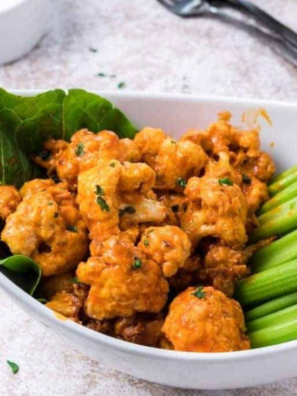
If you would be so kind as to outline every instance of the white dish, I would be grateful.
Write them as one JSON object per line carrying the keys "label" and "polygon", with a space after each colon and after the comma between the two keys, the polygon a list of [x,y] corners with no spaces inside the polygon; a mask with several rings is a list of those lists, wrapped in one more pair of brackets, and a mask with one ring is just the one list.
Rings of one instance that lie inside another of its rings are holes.
{"label": "white dish", "polygon": [[[74,348],[110,367],[131,375],[150,381],[177,387],[197,389],[227,389],[254,386],[284,379],[297,375],[297,341],[291,342],[276,346],[247,351],[227,353],[191,353],[162,350],[135,345],[100,334],[70,321],[58,319],[54,313],[25,293],[7,279],[4,275],[0,274],[0,286],[21,306],[40,321],[63,335]],[[149,125],[162,128],[176,137],[190,128],[203,128],[216,119],[217,114],[223,110],[230,110],[233,115],[232,121],[238,124],[244,111],[266,108],[272,120],[272,127],[263,121],[261,135],[261,139],[264,149],[272,154],[277,163],[278,170],[288,167],[296,162],[297,135],[295,131],[297,123],[297,105],[292,104],[238,99],[206,98],[191,96],[176,96],[124,93],[110,93],[100,92],[101,95],[108,98],[119,107],[140,127]],[[37,92],[19,91],[21,95],[31,95]]]}
{"label": "white dish", "polygon": [[16,60],[28,53],[39,41],[45,32],[47,19],[49,10],[48,9],[49,5],[48,0],[15,0],[9,1],[7,0],[1,4],[0,9],[0,64],[8,63]]}

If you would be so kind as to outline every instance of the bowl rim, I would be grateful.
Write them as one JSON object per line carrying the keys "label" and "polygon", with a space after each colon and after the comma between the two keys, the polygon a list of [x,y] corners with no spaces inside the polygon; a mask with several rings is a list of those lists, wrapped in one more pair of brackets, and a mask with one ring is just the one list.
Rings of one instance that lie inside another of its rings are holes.
{"label": "bowl rim", "polygon": [[[0,274],[0,286],[8,295],[12,295],[14,299],[24,303],[33,311],[38,312],[38,317],[42,318],[58,327],[67,329],[78,336],[87,338],[92,341],[101,343],[115,350],[136,355],[140,355],[160,360],[171,360],[195,362],[221,363],[229,361],[239,361],[255,359],[259,356],[266,357],[282,353],[295,348],[297,349],[297,340],[287,342],[282,344],[249,350],[229,352],[216,352],[212,353],[175,351],[155,348],[135,344],[100,333],[83,326],[67,319],[59,319],[57,315],[26,293],[1,273]],[[208,95],[206,96],[194,95],[157,93],[105,91],[91,90],[87,92],[92,92],[102,96],[118,98],[175,101],[198,102],[210,103],[219,102],[223,104],[237,103],[244,104],[248,106],[268,106],[276,108],[289,108],[297,111],[297,103],[248,98],[247,99],[235,97],[224,97]],[[32,96],[50,90],[50,89],[27,90],[25,89],[9,89],[9,92],[22,96]],[[68,89],[60,88],[66,91]]]}

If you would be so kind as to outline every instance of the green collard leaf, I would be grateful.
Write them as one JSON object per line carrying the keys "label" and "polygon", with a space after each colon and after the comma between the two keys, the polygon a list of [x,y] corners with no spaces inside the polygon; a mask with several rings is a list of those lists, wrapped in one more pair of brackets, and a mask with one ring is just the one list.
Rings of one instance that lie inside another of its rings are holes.
{"label": "green collard leaf", "polygon": [[41,278],[42,272],[40,268],[36,262],[28,257],[20,255],[14,255],[16,256],[11,256],[4,259],[0,260],[0,271],[13,282],[26,292],[31,295],[34,293],[39,283]]}

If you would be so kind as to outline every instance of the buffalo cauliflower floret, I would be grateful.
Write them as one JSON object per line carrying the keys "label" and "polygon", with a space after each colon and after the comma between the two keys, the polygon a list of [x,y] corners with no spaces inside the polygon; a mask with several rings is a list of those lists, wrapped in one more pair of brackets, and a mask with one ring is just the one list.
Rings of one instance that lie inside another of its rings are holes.
{"label": "buffalo cauliflower floret", "polygon": [[19,193],[15,187],[14,186],[10,186],[6,185],[8,186],[0,186],[0,215],[1,219],[5,220],[8,216],[14,212],[21,201],[21,197]]}
{"label": "buffalo cauliflower floret", "polygon": [[150,128],[145,128],[136,135],[135,141],[142,155],[142,160],[152,167],[156,173],[156,182],[155,189],[175,190],[182,191],[185,180],[195,175],[199,175],[206,162],[207,157],[200,145],[195,144],[190,141],[184,141],[178,142],[166,136],[162,130]]}
{"label": "buffalo cauliflower floret", "polygon": [[87,223],[90,232],[91,244],[91,251],[92,255],[99,255],[102,242],[113,235],[118,235],[121,231],[139,223],[148,222],[152,221],[158,223],[162,222],[166,216],[166,208],[160,203],[150,197],[150,190],[154,184],[155,178],[154,172],[150,167],[145,164],[139,163],[131,164],[126,162],[122,163],[114,161],[107,161],[81,174],[78,181],[78,193],[77,200],[80,206],[80,210]]}
{"label": "buffalo cauliflower floret", "polygon": [[176,226],[164,226],[162,227],[148,227],[145,231],[138,246],[145,254],[149,258],[155,261],[161,266],[164,276],[170,277],[176,274],[179,268],[184,268],[187,259],[190,255],[191,247],[191,243],[186,233]]}
{"label": "buffalo cauliflower floret", "polygon": [[40,266],[44,276],[48,276],[66,272],[74,268],[86,255],[88,248],[86,229],[85,224],[78,210],[74,205],[74,201],[70,192],[57,186],[53,193],[48,190],[34,194],[25,196],[23,200],[19,205],[16,211],[7,218],[6,224],[1,236],[3,241],[7,244],[13,254],[22,254],[30,257],[36,261]]}
{"label": "buffalo cauliflower floret", "polygon": [[210,287],[190,287],[174,299],[170,306],[169,313],[165,320],[165,323],[162,329],[167,339],[175,350],[193,352],[228,352],[232,351],[245,350],[250,348],[250,343],[248,338],[245,334],[244,316],[239,303],[227,297],[221,292]]}
{"label": "buffalo cauliflower floret", "polygon": [[138,149],[136,145],[132,140],[126,139],[120,140],[116,134],[110,131],[102,131],[96,134],[91,132],[86,129],[82,129],[73,135],[70,143],[60,140],[50,140],[45,143],[45,149],[48,154],[45,159],[44,157],[35,157],[36,162],[47,169],[49,174],[56,172],[60,180],[67,182],[72,189],[76,189],[77,179],[79,174],[97,165],[99,161],[103,160],[116,159],[122,161],[137,161],[140,157]]}
{"label": "buffalo cauliflower floret", "polygon": [[234,286],[237,281],[249,274],[249,269],[247,266],[247,262],[250,255],[247,250],[239,251],[233,250],[226,246],[216,245],[211,245],[204,259],[204,269],[200,271],[200,277],[205,277],[207,281],[212,283],[213,287],[223,292],[228,296],[232,296],[234,292]]}
{"label": "buffalo cauliflower floret", "polygon": [[160,312],[165,305],[167,300],[168,288],[168,283],[162,275],[162,272],[158,264],[148,258],[137,248],[129,241],[120,239],[117,237],[113,237],[104,243],[104,248],[101,257],[90,257],[87,262],[83,262],[79,264],[76,274],[80,282],[87,284],[91,286],[90,291],[85,303],[85,313],[92,318],[100,320],[114,318],[118,316],[128,317],[133,315],[137,312],[147,312],[156,313]]}
{"label": "buffalo cauliflower floret", "polygon": [[190,179],[185,190],[185,194],[189,199],[189,203],[187,208],[184,212],[180,214],[181,222],[181,227],[188,235],[194,246],[198,243],[201,238],[208,236],[216,237],[220,239],[222,243],[233,248],[240,248],[247,242],[247,238],[245,226],[247,217],[247,207],[245,199],[242,192],[238,186],[232,184],[230,180],[203,177],[199,179],[194,177]]}

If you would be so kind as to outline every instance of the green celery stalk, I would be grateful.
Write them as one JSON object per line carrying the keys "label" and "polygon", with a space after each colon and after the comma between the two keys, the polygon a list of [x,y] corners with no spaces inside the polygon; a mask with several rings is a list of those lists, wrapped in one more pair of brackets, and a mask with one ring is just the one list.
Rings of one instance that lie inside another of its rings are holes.
{"label": "green celery stalk", "polygon": [[297,165],[294,165],[294,166],[286,170],[272,178],[269,184],[274,184],[274,183],[284,179],[285,178],[290,175],[297,173]]}
{"label": "green celery stalk", "polygon": [[251,332],[263,329],[268,327],[272,327],[276,325],[286,324],[287,322],[291,322],[297,320],[297,305],[293,305],[277,312],[268,315],[254,320],[246,323],[246,325],[248,332]]}
{"label": "green celery stalk", "polygon": [[296,197],[297,197],[297,182],[295,182],[288,187],[281,191],[264,204],[260,209],[258,213],[260,215],[261,215],[269,211],[286,202]]}
{"label": "green celery stalk", "polygon": [[291,173],[287,175],[280,179],[281,180],[276,181],[268,186],[268,190],[271,196],[273,196],[292,184],[297,181],[297,171],[293,172],[295,173]]}
{"label": "green celery stalk", "polygon": [[277,266],[281,264],[292,260],[297,258],[297,230],[292,232],[273,242],[271,244],[260,249],[255,252],[249,261],[249,264],[252,269],[252,272],[255,273],[261,272]]}
{"label": "green celery stalk", "polygon": [[256,319],[261,318],[267,315],[277,312],[281,310],[289,307],[295,304],[297,304],[297,292],[276,298],[251,309],[245,313],[245,318],[247,322],[252,321]]}
{"label": "green celery stalk", "polygon": [[235,290],[235,298],[244,306],[255,305],[280,296],[297,291],[297,260],[294,260],[270,269],[250,276],[238,282],[237,282]]}
{"label": "green celery stalk", "polygon": [[287,322],[287,323],[266,328],[248,334],[252,344],[252,348],[257,348],[274,345],[290,341],[297,339],[297,318],[291,322]]}
{"label": "green celery stalk", "polygon": [[250,242],[253,243],[259,241],[259,240],[268,238],[274,235],[283,235],[293,230],[297,227],[297,198],[295,198],[281,205],[262,215],[258,218],[259,222],[259,227],[255,232],[250,235]]}

